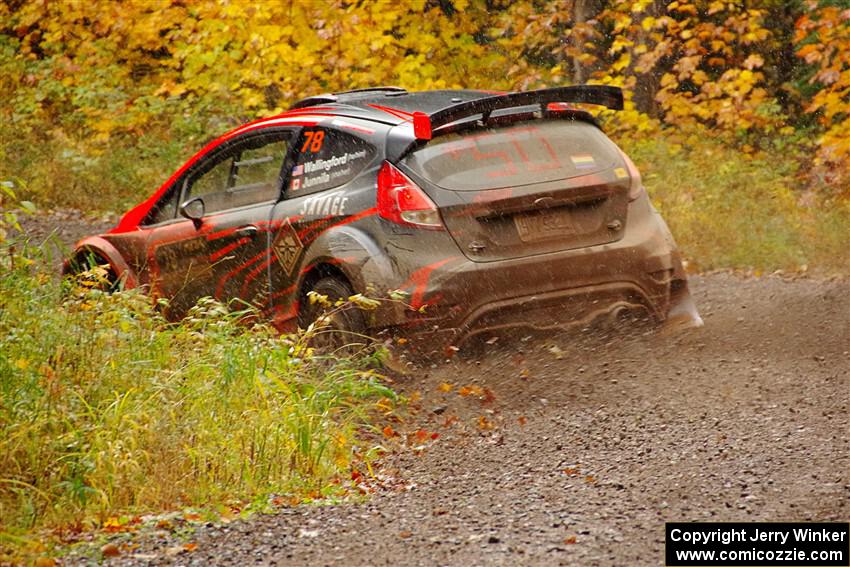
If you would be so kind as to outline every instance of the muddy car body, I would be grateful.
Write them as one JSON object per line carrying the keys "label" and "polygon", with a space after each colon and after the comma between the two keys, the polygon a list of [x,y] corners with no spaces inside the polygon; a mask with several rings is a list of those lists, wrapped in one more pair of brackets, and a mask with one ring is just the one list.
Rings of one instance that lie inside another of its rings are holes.
{"label": "muddy car body", "polygon": [[169,298],[168,315],[179,317],[202,296],[249,302],[283,330],[306,321],[308,291],[315,290],[342,296],[351,292],[383,297],[392,290],[407,292],[407,303],[387,302],[349,322],[357,330],[389,329],[403,333],[438,333],[452,340],[507,326],[561,327],[628,310],[640,310],[658,322],[699,324],[678,251],[667,226],[651,205],[633,162],[604,135],[590,114],[572,105],[583,102],[621,109],[622,93],[614,87],[581,86],[517,93],[452,90],[415,93],[389,87],[318,96],[303,100],[282,115],[250,123],[209,143],[148,199],[128,212],[111,232],[81,240],[65,271],[81,269],[93,260],[109,264],[112,277],[129,287],[144,286],[156,297]]}

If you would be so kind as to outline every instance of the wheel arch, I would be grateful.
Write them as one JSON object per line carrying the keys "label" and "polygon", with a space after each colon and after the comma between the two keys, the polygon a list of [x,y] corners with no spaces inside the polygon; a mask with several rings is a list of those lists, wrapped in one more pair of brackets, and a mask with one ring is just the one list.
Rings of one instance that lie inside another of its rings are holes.
{"label": "wheel arch", "polygon": [[88,237],[77,244],[71,257],[64,261],[62,269],[62,275],[71,275],[79,272],[81,268],[87,264],[89,257],[93,256],[108,264],[116,282],[122,281],[125,289],[138,287],[138,278],[119,252],[112,244],[102,237]]}

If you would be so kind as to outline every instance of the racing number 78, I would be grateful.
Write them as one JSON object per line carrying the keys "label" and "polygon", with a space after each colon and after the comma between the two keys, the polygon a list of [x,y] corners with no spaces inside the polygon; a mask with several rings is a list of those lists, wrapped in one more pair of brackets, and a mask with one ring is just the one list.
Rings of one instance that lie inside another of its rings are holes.
{"label": "racing number 78", "polygon": [[304,152],[308,151],[312,153],[315,153],[321,150],[325,133],[321,131],[308,131],[304,132],[304,137],[305,139],[301,151]]}

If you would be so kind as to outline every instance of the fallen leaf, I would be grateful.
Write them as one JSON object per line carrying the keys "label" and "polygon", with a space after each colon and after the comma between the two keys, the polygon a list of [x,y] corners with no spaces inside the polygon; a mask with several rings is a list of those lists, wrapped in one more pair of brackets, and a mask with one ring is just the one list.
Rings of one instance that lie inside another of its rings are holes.
{"label": "fallen leaf", "polygon": [[573,535],[568,537],[564,539],[564,543],[569,545],[574,544],[578,543],[577,542],[576,536]]}
{"label": "fallen leaf", "polygon": [[518,422],[520,426],[525,426],[527,422],[527,418],[524,416],[519,416],[518,418]]}
{"label": "fallen leaf", "polygon": [[183,549],[187,552],[191,552],[195,551],[198,547],[198,543],[187,543],[183,545]]}
{"label": "fallen leaf", "polygon": [[564,355],[564,353],[557,345],[553,345],[547,350],[554,355],[556,359],[563,359]]}
{"label": "fallen leaf", "polygon": [[577,467],[568,467],[563,470],[564,473],[570,476],[574,476],[578,474],[579,472]]}
{"label": "fallen leaf", "polygon": [[428,432],[422,429],[420,429],[415,432],[415,437],[418,442],[423,442],[427,440],[429,436]]}
{"label": "fallen leaf", "polygon": [[588,483],[592,484],[596,483],[596,478],[592,475],[586,475],[585,477],[585,481]]}
{"label": "fallen leaf", "polygon": [[172,522],[166,519],[160,519],[156,524],[156,528],[159,529],[166,530],[170,530],[174,527]]}
{"label": "fallen leaf", "polygon": [[523,368],[519,373],[519,377],[523,380],[528,380],[531,376],[530,372],[527,368]]}
{"label": "fallen leaf", "polygon": [[399,532],[399,536],[404,539],[410,538],[413,535],[411,531],[406,530]]}
{"label": "fallen leaf", "polygon": [[485,404],[489,404],[494,402],[496,398],[493,392],[488,388],[483,388],[483,392],[482,403]]}
{"label": "fallen leaf", "polygon": [[135,531],[137,527],[130,524],[134,524],[138,522],[127,521],[126,519],[111,517],[105,521],[102,527],[103,530],[110,533],[118,533],[131,531]]}
{"label": "fallen leaf", "polygon": [[104,557],[116,557],[121,554],[120,550],[117,545],[111,543],[107,543],[101,547],[101,552]]}
{"label": "fallen leaf", "polygon": [[438,390],[445,393],[449,393],[454,387],[454,385],[447,383],[442,383],[438,386]]}
{"label": "fallen leaf", "polygon": [[482,396],[484,392],[480,386],[474,385],[461,387],[458,391],[458,395],[464,397],[472,395],[478,396]]}
{"label": "fallen leaf", "polygon": [[396,436],[397,434],[394,430],[390,425],[388,425],[383,428],[383,435],[388,438],[391,438]]}
{"label": "fallen leaf", "polygon": [[53,558],[47,557],[37,557],[33,563],[34,567],[54,567],[58,564],[56,562]]}
{"label": "fallen leaf", "polygon": [[484,430],[492,430],[495,428],[495,424],[484,416],[483,415],[478,417],[478,425],[479,429]]}

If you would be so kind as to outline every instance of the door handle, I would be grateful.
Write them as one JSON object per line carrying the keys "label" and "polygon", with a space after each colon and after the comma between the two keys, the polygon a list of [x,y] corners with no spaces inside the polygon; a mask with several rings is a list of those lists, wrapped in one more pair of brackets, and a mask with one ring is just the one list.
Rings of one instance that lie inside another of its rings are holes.
{"label": "door handle", "polygon": [[249,225],[240,228],[235,231],[235,233],[238,237],[242,238],[246,237],[254,239],[258,233],[258,228],[253,225]]}

